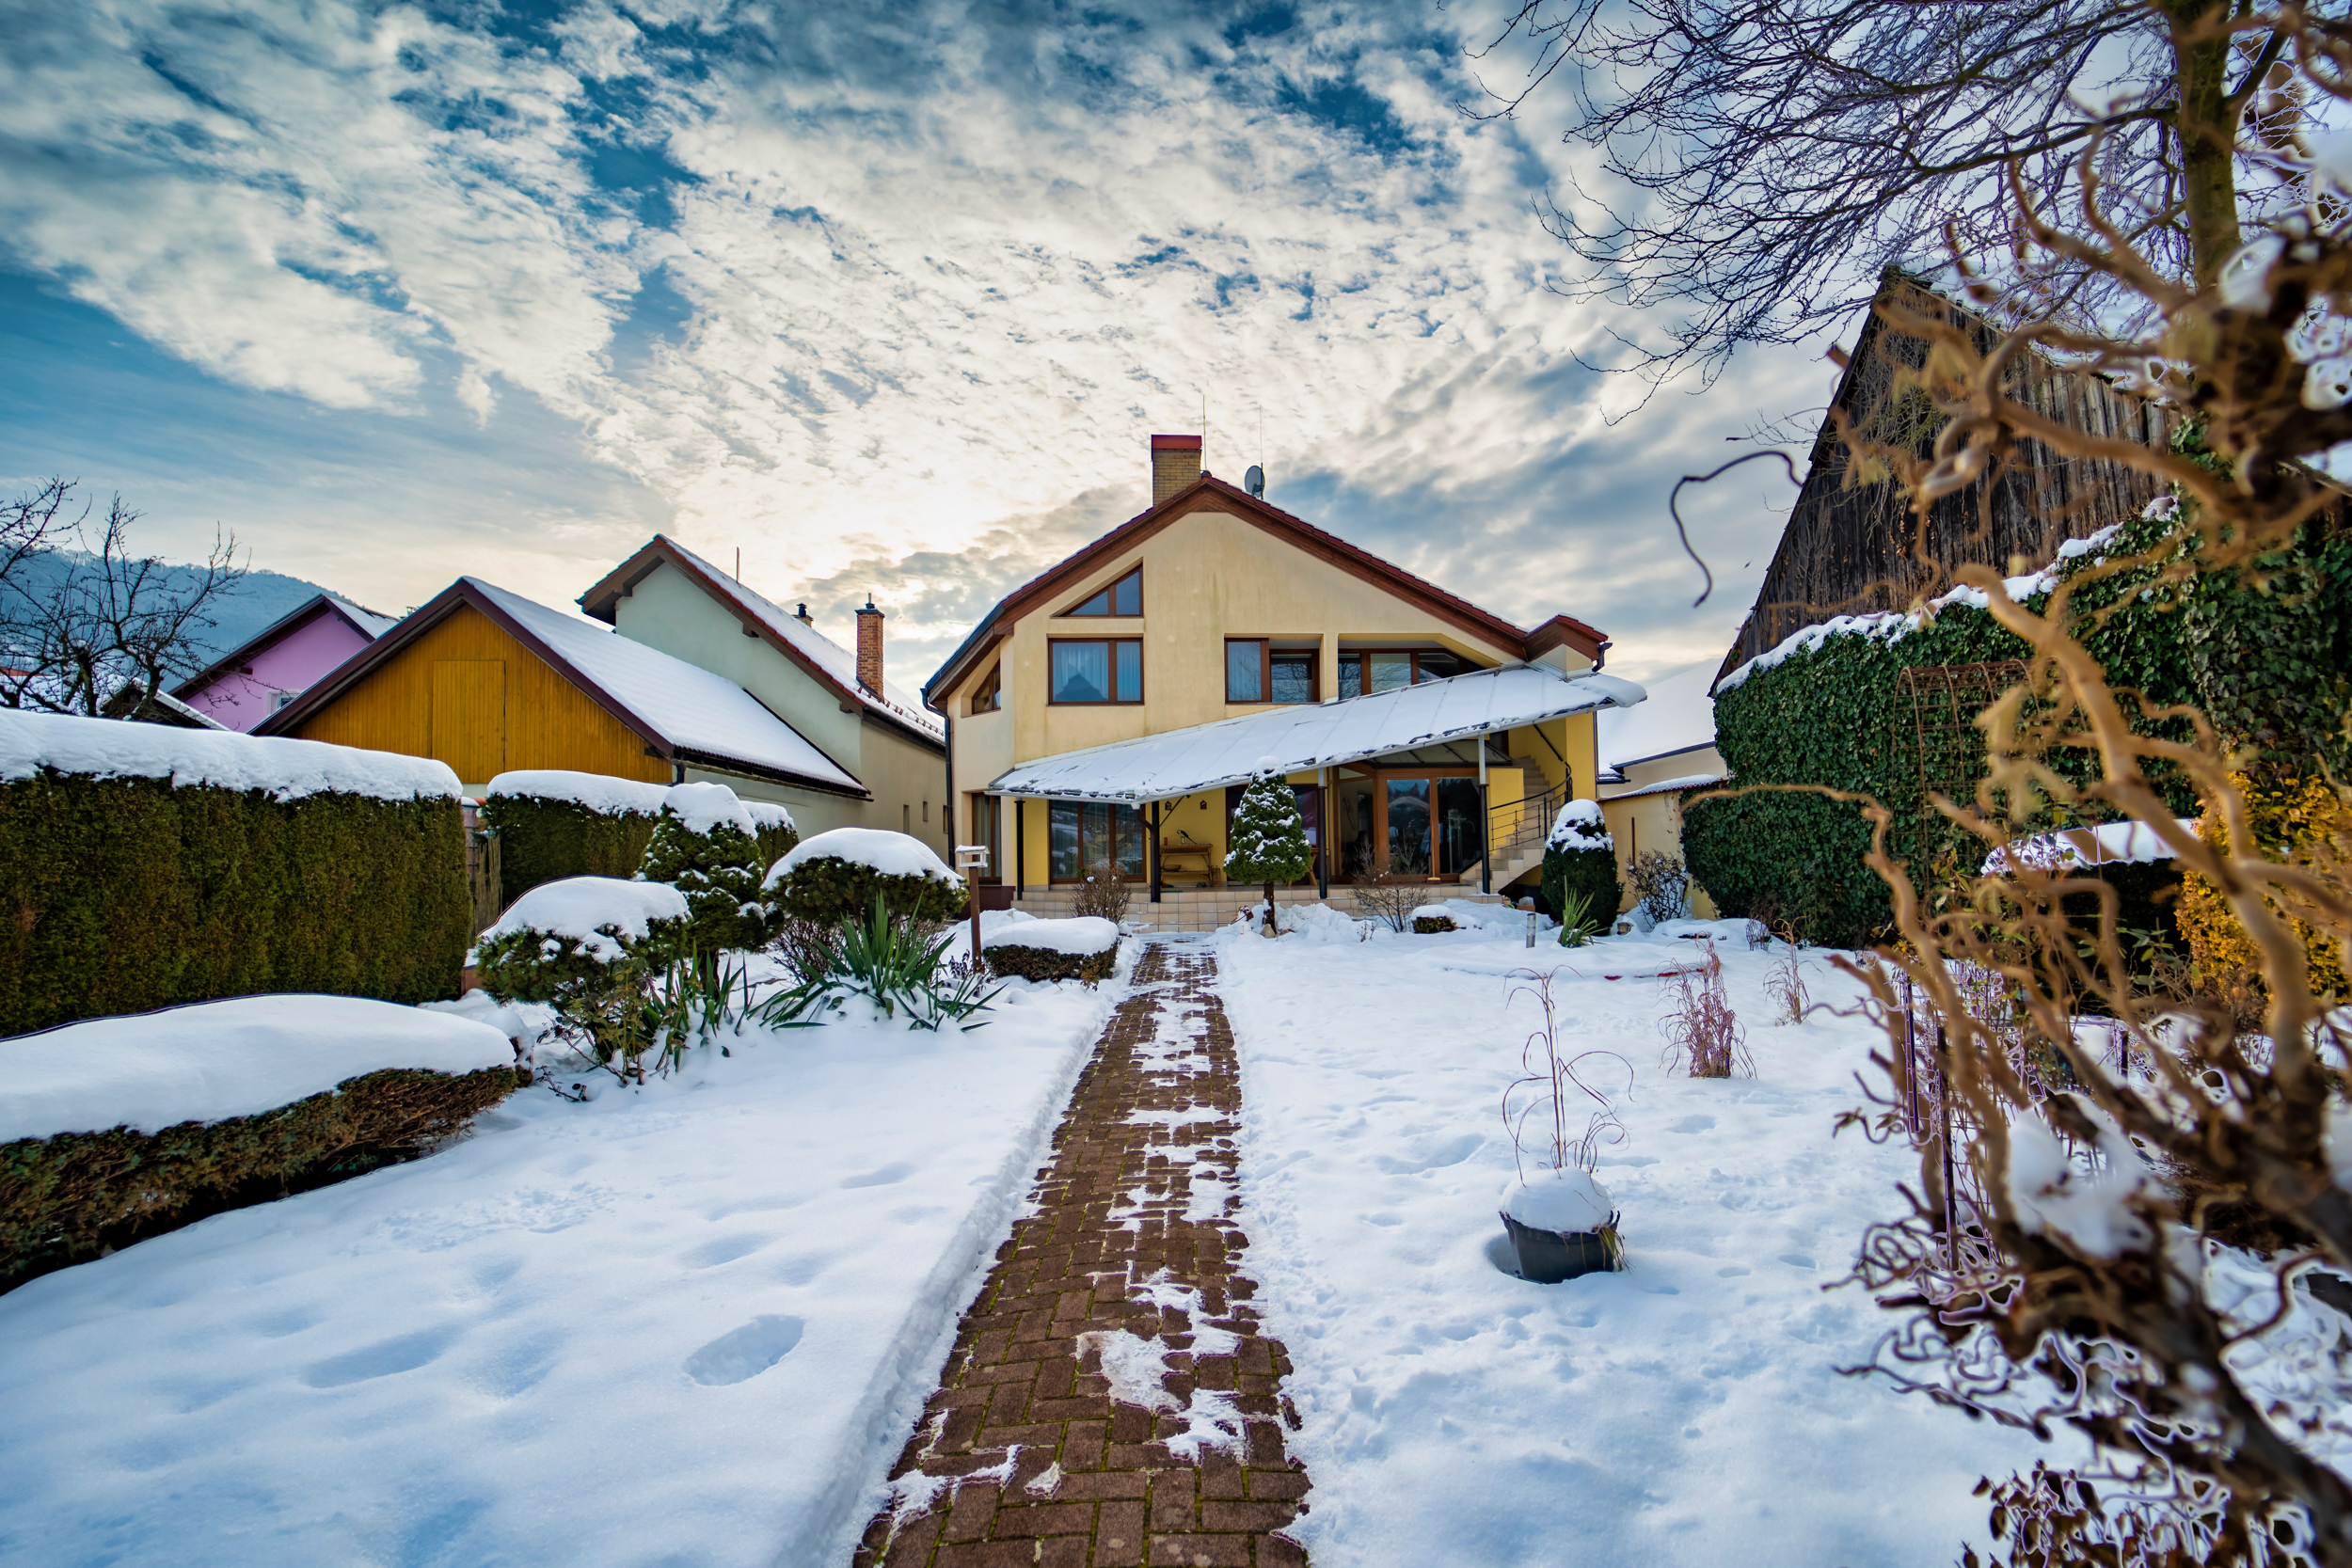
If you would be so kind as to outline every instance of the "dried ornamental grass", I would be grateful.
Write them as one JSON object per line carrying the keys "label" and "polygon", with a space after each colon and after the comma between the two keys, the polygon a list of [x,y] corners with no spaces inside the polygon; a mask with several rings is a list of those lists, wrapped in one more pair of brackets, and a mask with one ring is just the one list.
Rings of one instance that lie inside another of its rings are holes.
{"label": "dried ornamental grass", "polygon": [[1689,1076],[1695,1078],[1727,1078],[1737,1074],[1754,1077],[1756,1069],[1744,1046],[1744,1032],[1727,1000],[1721,959],[1710,942],[1700,942],[1705,957],[1696,964],[1686,964],[1661,979],[1669,1010],[1659,1025],[1668,1041],[1662,1063],[1669,1070],[1687,1063]]}

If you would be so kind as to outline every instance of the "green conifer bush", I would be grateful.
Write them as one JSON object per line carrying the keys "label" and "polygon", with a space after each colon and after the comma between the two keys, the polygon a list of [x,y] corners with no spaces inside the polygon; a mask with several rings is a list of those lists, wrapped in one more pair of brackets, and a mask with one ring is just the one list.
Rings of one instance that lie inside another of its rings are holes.
{"label": "green conifer bush", "polygon": [[1265,930],[1269,936],[1277,933],[1274,887],[1304,878],[1313,867],[1313,847],[1308,839],[1293,788],[1270,768],[1251,783],[1242,795],[1233,819],[1224,868],[1230,881],[1263,886],[1265,896]]}
{"label": "green conifer bush", "polygon": [[1623,903],[1623,892],[1612,838],[1597,802],[1579,799],[1565,805],[1547,840],[1540,882],[1542,899],[1562,923],[1561,944],[1578,946],[1594,927],[1605,929]]}
{"label": "green conifer bush", "polygon": [[637,873],[640,879],[667,883],[678,889],[690,911],[680,940],[687,950],[708,957],[726,951],[763,947],[772,931],[761,887],[766,865],[753,816],[727,786],[711,782],[675,785],[667,794]]}
{"label": "green conifer bush", "polygon": [[836,829],[809,839],[772,866],[763,885],[773,917],[787,917],[832,928],[866,918],[878,895],[893,919],[931,924],[954,918],[965,909],[969,895],[961,879],[923,841],[886,830]]}

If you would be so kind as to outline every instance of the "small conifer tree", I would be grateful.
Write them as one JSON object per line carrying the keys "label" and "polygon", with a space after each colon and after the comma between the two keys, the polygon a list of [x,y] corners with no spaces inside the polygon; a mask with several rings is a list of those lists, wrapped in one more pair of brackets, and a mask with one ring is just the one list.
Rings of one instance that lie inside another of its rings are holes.
{"label": "small conifer tree", "polygon": [[685,948],[708,958],[723,951],[760,948],[770,937],[761,887],[765,863],[753,816],[725,785],[713,783],[678,784],[668,791],[639,871],[639,879],[671,883],[686,899],[690,916],[680,942]]}
{"label": "small conifer tree", "polygon": [[1313,847],[1310,844],[1292,787],[1271,769],[1253,781],[1243,793],[1234,816],[1225,868],[1228,878],[1237,882],[1262,884],[1265,893],[1267,936],[1277,935],[1274,903],[1274,886],[1304,877],[1313,866]]}

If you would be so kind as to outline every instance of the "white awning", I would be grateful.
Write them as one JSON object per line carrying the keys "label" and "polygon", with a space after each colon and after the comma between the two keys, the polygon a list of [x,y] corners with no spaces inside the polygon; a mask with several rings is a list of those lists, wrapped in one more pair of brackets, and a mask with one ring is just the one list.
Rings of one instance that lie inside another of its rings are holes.
{"label": "white awning", "polygon": [[989,794],[1136,802],[1176,798],[1248,781],[1266,771],[1295,773],[1494,733],[1610,706],[1629,707],[1645,701],[1644,688],[1627,680],[1590,672],[1569,675],[1542,665],[1513,665],[1432,681],[1403,689],[1320,704],[1278,706],[1236,718],[1034,760],[1011,768],[986,786]]}

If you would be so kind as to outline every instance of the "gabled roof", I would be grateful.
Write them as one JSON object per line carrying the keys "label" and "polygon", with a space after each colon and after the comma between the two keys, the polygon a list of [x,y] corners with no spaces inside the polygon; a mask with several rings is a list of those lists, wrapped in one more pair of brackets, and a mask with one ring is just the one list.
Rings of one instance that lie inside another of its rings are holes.
{"label": "gabled roof", "polygon": [[905,690],[885,678],[882,694],[867,689],[858,681],[855,655],[664,535],[659,534],[591,588],[579,600],[583,612],[611,626],[617,623],[617,600],[664,562],[671,564],[735,616],[746,630],[770,644],[842,700],[861,703],[867,712],[934,745],[945,745],[942,720],[922,708],[918,695]]}
{"label": "gabled roof", "polygon": [[1603,713],[1595,721],[1599,764],[1606,773],[1622,777],[1623,768],[1715,744],[1713,701],[1709,692],[1715,677],[1714,668],[1701,663],[1667,677],[1645,682],[1650,700],[1635,708]]}
{"label": "gabled roof", "polygon": [[463,605],[481,612],[645,741],[654,754],[670,761],[775,779],[833,793],[870,797],[864,784],[748,692],[721,676],[596,625],[472,578],[462,578],[367,648],[360,651],[255,728],[255,735],[286,735]]}
{"label": "gabled roof", "polygon": [[985,786],[989,792],[1031,797],[1140,801],[1170,799],[1243,782],[1268,771],[1286,774],[1352,762],[1644,701],[1640,685],[1592,671],[1569,674],[1543,665],[1508,665],[1331,702],[1292,705],[1016,764]]}
{"label": "gabled roof", "polygon": [[176,686],[170,695],[184,698],[252,660],[260,652],[324,615],[333,615],[348,623],[366,641],[373,641],[398,624],[396,619],[372,611],[332,594],[321,592],[193,676]]}
{"label": "gabled roof", "polygon": [[1597,664],[1609,641],[1604,633],[1572,617],[1557,614],[1530,632],[1375,555],[1204,472],[1191,484],[1087,546],[1001,599],[923,688],[925,701],[956,683],[1013,623],[1066,592],[1075,592],[1083,579],[1186,515],[1206,510],[1232,514],[1324,561],[1400,596],[1482,640],[1528,660],[1565,644]]}

